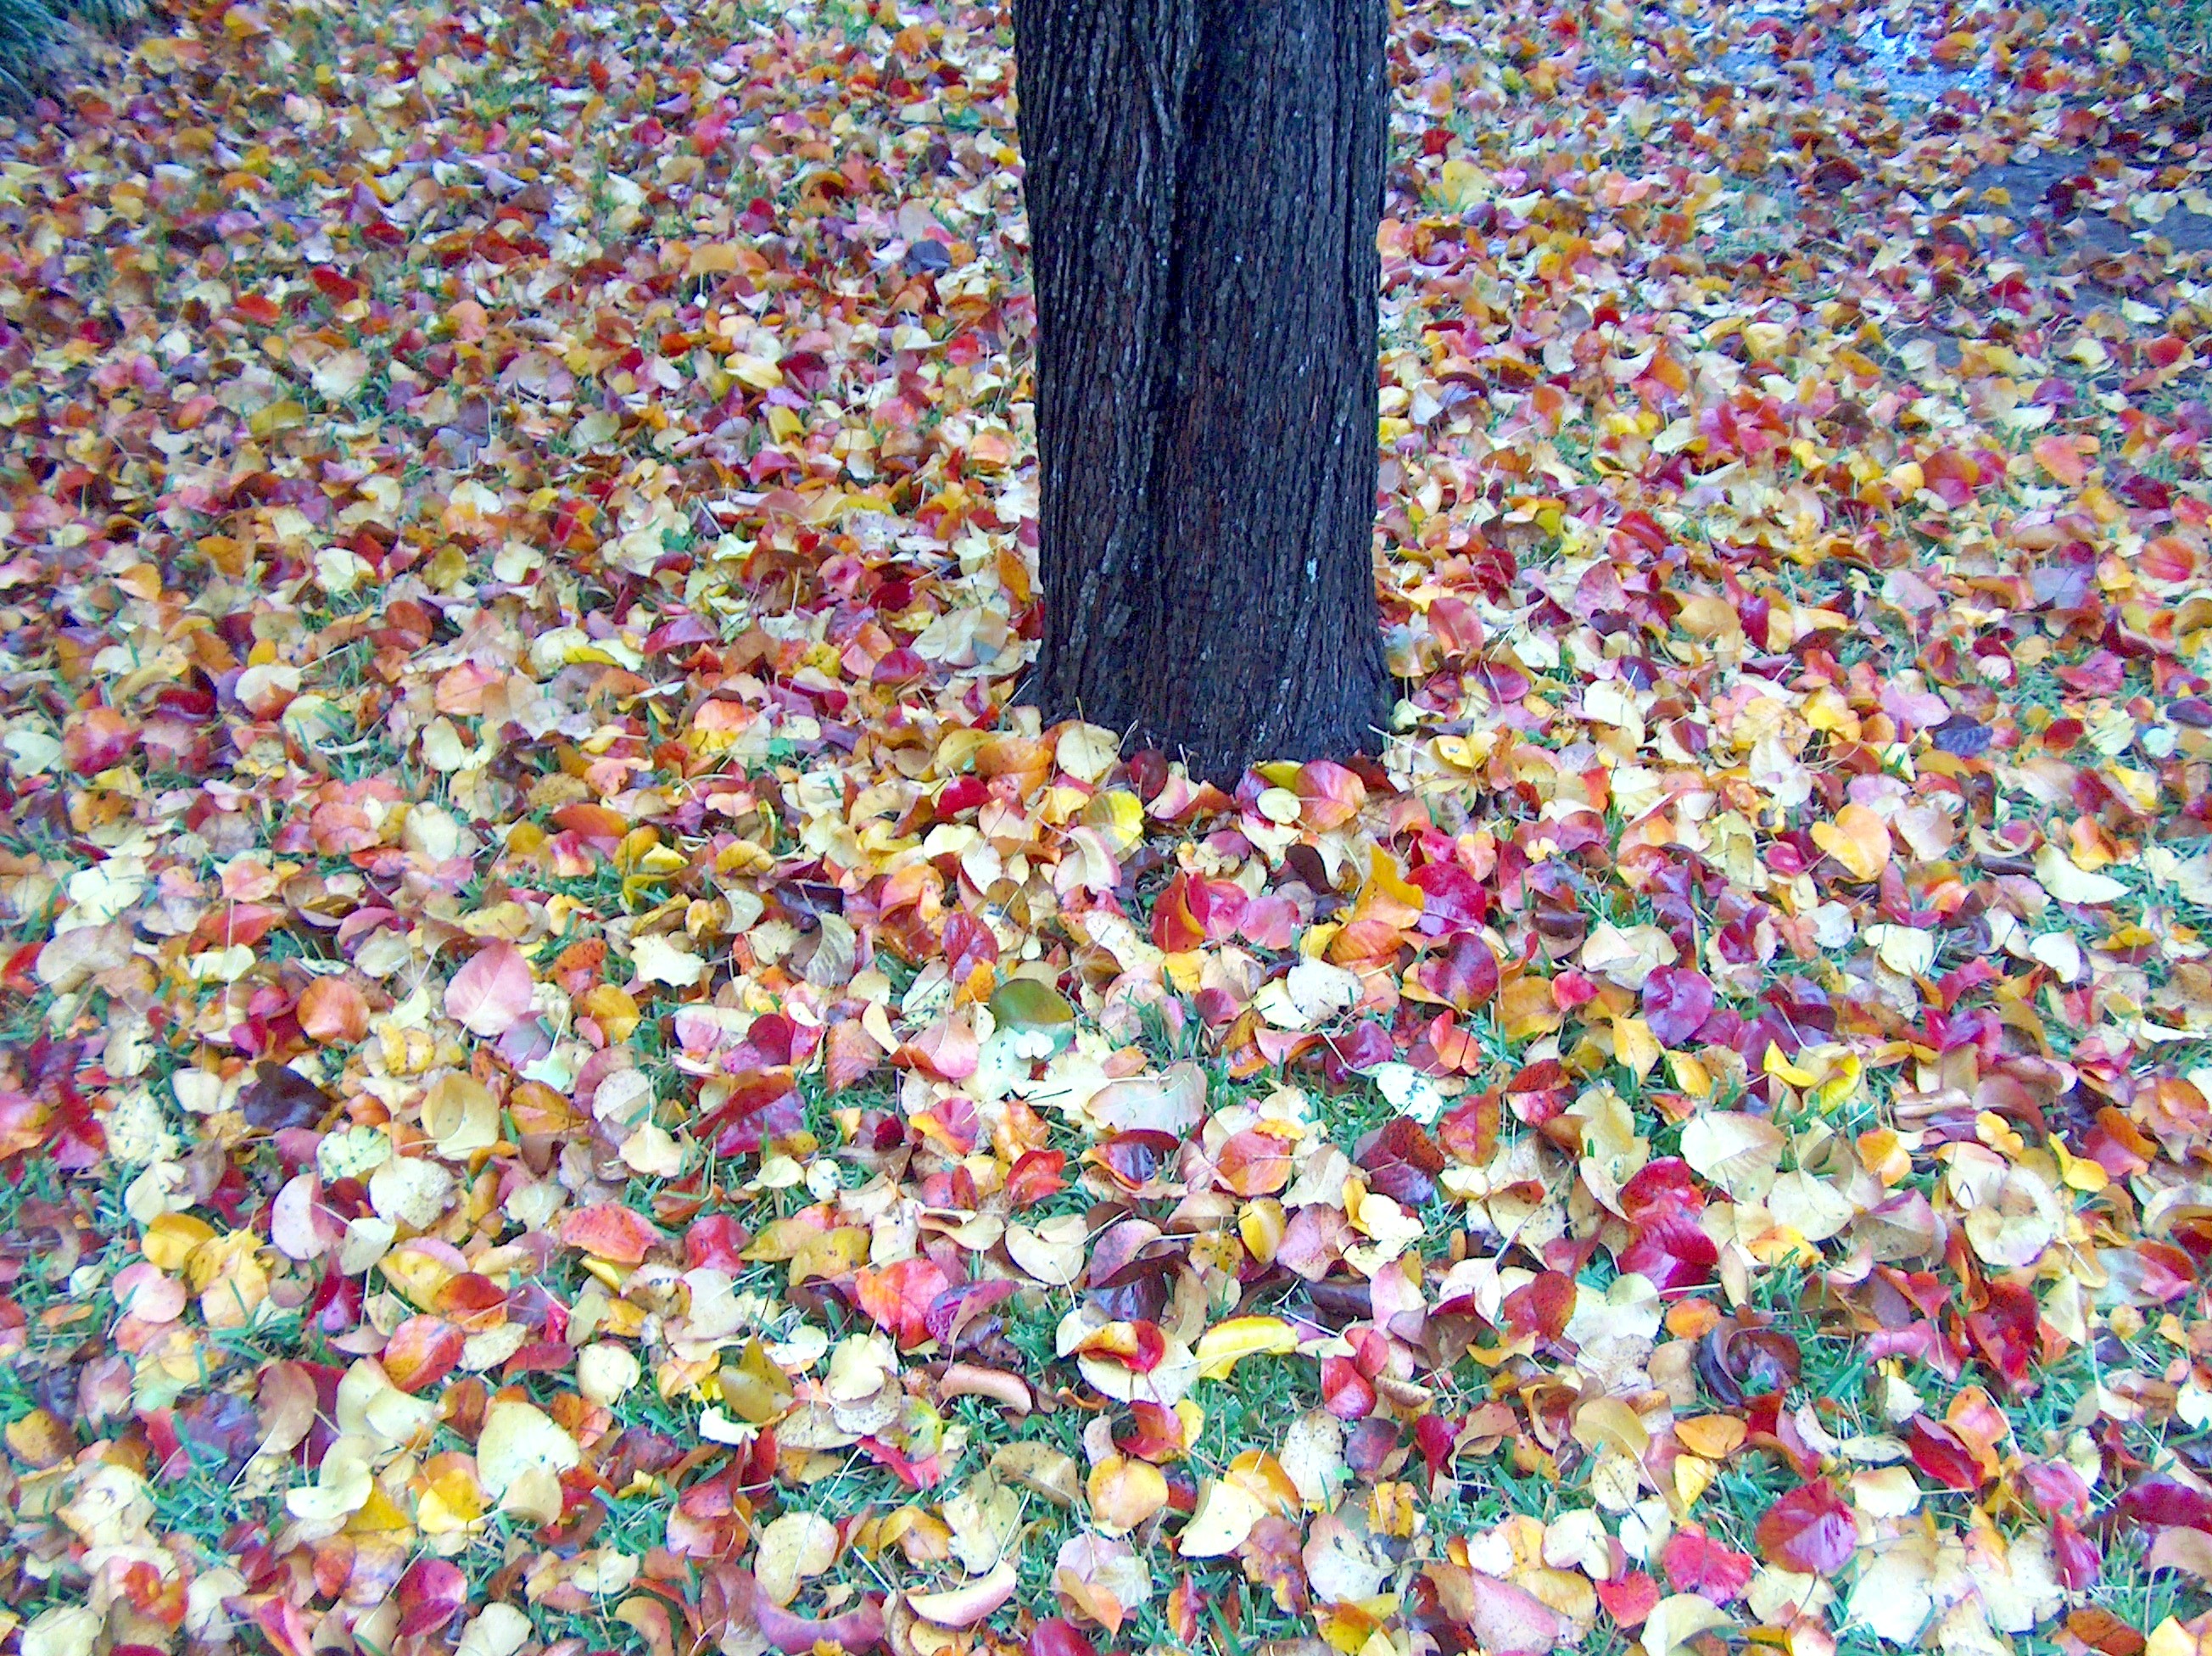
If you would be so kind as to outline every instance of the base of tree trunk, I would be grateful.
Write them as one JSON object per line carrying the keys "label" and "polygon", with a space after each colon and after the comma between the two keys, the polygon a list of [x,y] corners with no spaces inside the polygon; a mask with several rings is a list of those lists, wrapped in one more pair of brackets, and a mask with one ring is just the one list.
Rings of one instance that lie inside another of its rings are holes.
{"label": "base of tree trunk", "polygon": [[1389,703],[1375,594],[1372,539],[1377,458],[1376,301],[1385,130],[1383,0],[1015,0],[1020,125],[1041,331],[1036,370],[1045,638],[1026,696],[1053,716],[1078,715],[1187,759],[1200,775],[1231,778],[1254,760],[1376,752]]}

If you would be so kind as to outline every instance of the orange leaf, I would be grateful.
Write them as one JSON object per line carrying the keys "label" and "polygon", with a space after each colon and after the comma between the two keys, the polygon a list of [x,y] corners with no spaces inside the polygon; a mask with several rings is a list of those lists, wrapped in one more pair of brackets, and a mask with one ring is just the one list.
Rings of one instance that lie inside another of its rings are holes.
{"label": "orange leaf", "polygon": [[945,1272],[927,1257],[917,1256],[897,1262],[881,1270],[862,1269],[855,1276],[854,1295],[860,1307],[884,1330],[893,1335],[903,1349],[912,1349],[933,1338],[926,1320],[931,1304],[951,1285]]}
{"label": "orange leaf", "polygon": [[358,1044],[367,1034],[369,1009],[364,995],[354,985],[340,977],[319,977],[311,982],[297,1003],[296,1015],[302,1031],[315,1041],[326,1045]]}
{"label": "orange leaf", "polygon": [[665,1240],[660,1233],[639,1213],[615,1203],[602,1203],[571,1212],[563,1220],[560,1232],[562,1242],[593,1256],[621,1265],[635,1266],[642,1262],[649,1250]]}
{"label": "orange leaf", "polygon": [[2033,457],[2049,476],[2070,488],[2079,489],[2087,478],[2085,462],[2069,438],[2050,434],[2036,440],[2032,446]]}
{"label": "orange leaf", "polygon": [[1278,1135],[1256,1128],[1234,1134],[1224,1145],[1216,1159],[1217,1171],[1224,1184],[1237,1196],[1249,1197],[1273,1194],[1288,1184],[1292,1168],[1287,1146]]}

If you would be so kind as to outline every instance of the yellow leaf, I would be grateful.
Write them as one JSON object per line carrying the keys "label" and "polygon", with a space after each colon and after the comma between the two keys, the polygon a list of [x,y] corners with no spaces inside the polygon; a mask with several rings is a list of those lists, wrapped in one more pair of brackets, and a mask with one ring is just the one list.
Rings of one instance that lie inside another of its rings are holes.
{"label": "yellow leaf", "polygon": [[164,1271],[182,1270],[191,1254],[216,1234],[207,1222],[187,1215],[173,1213],[159,1215],[148,1226],[142,1241],[142,1251],[149,1261]]}
{"label": "yellow leaf", "polygon": [[789,1605],[805,1581],[827,1570],[836,1560],[839,1544],[836,1528],[826,1519],[812,1512],[790,1512],[772,1519],[761,1534],[755,1558],[756,1578],[761,1589],[777,1605]]}
{"label": "yellow leaf", "polygon": [[1681,1154],[1694,1172],[1716,1184],[1738,1202],[1763,1199],[1775,1180],[1786,1141],[1780,1127],[1763,1117],[1736,1111],[1698,1114],[1684,1128],[1680,1141]]}
{"label": "yellow leaf", "polygon": [[1854,802],[1844,805],[1832,823],[1817,823],[1810,829],[1813,840],[1856,880],[1865,882],[1876,880],[1891,859],[1892,842],[1888,826],[1869,808]]}
{"label": "yellow leaf", "polygon": [[1214,1479],[1202,1486],[1196,1510],[1177,1539],[1176,1550],[1184,1557],[1220,1556],[1236,1551],[1266,1512],[1259,1500],[1240,1485]]}
{"label": "yellow leaf", "polygon": [[1017,1574],[1012,1562],[1002,1561],[986,1575],[961,1586],[933,1593],[907,1593],[906,1605],[922,1620],[944,1627],[969,1627],[994,1613],[1012,1597],[1017,1584]]}
{"label": "yellow leaf", "polygon": [[1932,931],[1892,924],[1868,925],[1861,935],[1884,965],[1904,977],[1917,977],[1931,970],[1936,958],[1937,938]]}
{"label": "yellow leaf", "polygon": [[2212,1618],[2201,1617],[2186,1625],[2170,1614],[2148,1636],[2142,1656],[2212,1656]]}
{"label": "yellow leaf", "polygon": [[1718,1469],[1714,1461],[1695,1453],[1684,1453],[1677,1456],[1672,1467],[1676,1505],[1685,1511],[1694,1506],[1716,1479]]}
{"label": "yellow leaf", "polygon": [[2035,861],[2036,875],[2051,897],[2063,903],[2090,904],[2110,903],[2126,894],[2128,886],[2111,876],[2083,869],[2056,845],[2046,843],[2038,852]]}
{"label": "yellow leaf", "polygon": [[1711,1074],[1701,1062],[1690,1054],[1669,1051],[1667,1055],[1668,1065],[1677,1087],[1692,1097],[1701,1099],[1711,1095],[1713,1085]]}
{"label": "yellow leaf", "polygon": [[1650,1445],[1650,1434],[1641,1420],[1627,1404],[1614,1397],[1600,1396],[1583,1404],[1576,1413],[1570,1428],[1576,1441],[1592,1450],[1609,1446],[1632,1458],[1641,1458]]}
{"label": "yellow leaf", "polygon": [[1762,1068],[1765,1074],[1790,1086],[1802,1089],[1817,1085],[1822,1078],[1818,1073],[1801,1067],[1791,1062],[1776,1044],[1770,1043],[1763,1059]]}
{"label": "yellow leaf", "polygon": [[1723,1458],[1744,1443],[1747,1431],[1745,1422],[1735,1416],[1712,1415],[1679,1420],[1674,1424],[1677,1437],[1694,1453],[1713,1460]]}
{"label": "yellow leaf", "polygon": [[1642,1644],[1648,1656],[1670,1656],[1673,1652],[1702,1635],[1729,1624],[1728,1615],[1708,1599],[1694,1594],[1680,1594],[1663,1599],[1648,1616],[1642,1628]]}
{"label": "yellow leaf", "polygon": [[307,417],[304,406],[295,399],[283,399],[261,408],[248,417],[250,433],[256,438],[264,438],[278,432],[297,427],[304,423]]}
{"label": "yellow leaf", "polygon": [[1699,594],[1686,599],[1676,618],[1676,624],[1692,637],[1709,641],[1728,635],[1741,636],[1741,624],[1736,610],[1725,599],[1708,594]]}
{"label": "yellow leaf", "polygon": [[1650,1074],[1662,1051],[1646,1020],[1622,1014],[1612,1020],[1615,1059],[1642,1081]]}
{"label": "yellow leaf", "polygon": [[2075,1157],[2059,1137],[2054,1135],[2050,1144],[2060,1166],[2063,1181],[2069,1188],[2092,1195],[2106,1187],[2110,1177],[2102,1166],[2093,1160]]}
{"label": "yellow leaf", "polygon": [[1123,788],[1109,788],[1093,795],[1081,813],[1084,825],[1098,830],[1111,852],[1118,856],[1141,839],[1143,830],[1143,807],[1137,795]]}
{"label": "yellow leaf", "polygon": [[580,1452],[574,1440],[549,1416],[527,1403],[495,1399],[489,1407],[476,1448],[478,1477],[488,1496],[501,1503],[531,1476],[554,1477],[580,1464]]}
{"label": "yellow leaf", "polygon": [[1370,878],[1364,886],[1354,913],[1358,918],[1374,918],[1401,928],[1412,926],[1421,918],[1426,900],[1425,892],[1403,878],[1394,860],[1378,846],[1371,854]]}
{"label": "yellow leaf", "polygon": [[349,1535],[395,1535],[410,1531],[413,1526],[406,1514],[380,1486],[372,1485],[368,1499],[348,1519],[343,1531]]}
{"label": "yellow leaf", "polygon": [[1247,1356],[1290,1354],[1297,1349],[1297,1336],[1286,1321],[1273,1317],[1249,1316],[1232,1318],[1208,1330],[1199,1341],[1195,1350],[1201,1379],[1226,1379],[1237,1361]]}
{"label": "yellow leaf", "polygon": [[1269,1452],[1256,1449],[1243,1451],[1233,1458],[1225,1471],[1226,1480],[1244,1489],[1267,1510],[1273,1510],[1278,1516],[1291,1517],[1301,1509],[1301,1497],[1297,1486],[1279,1461]]}
{"label": "yellow leaf", "polygon": [[745,353],[735,353],[726,359],[726,366],[734,377],[746,385],[763,390],[772,389],[783,385],[783,374],[776,364],[763,358]]}
{"label": "yellow leaf", "polygon": [[1856,1055],[1845,1052],[1831,1057],[1831,1075],[1815,1087],[1813,1097],[1819,1107],[1825,1111],[1833,1111],[1857,1093],[1863,1079],[1863,1064]]}
{"label": "yellow leaf", "polygon": [[1510,1041],[1525,1041],[1558,1030],[1563,1020],[1547,979],[1524,976],[1505,984],[1498,995],[1498,1020],[1503,1032]]}
{"label": "yellow leaf", "polygon": [[482,1518],[484,1506],[482,1489],[465,1468],[451,1468],[429,1480],[417,1498],[416,1523],[426,1535],[448,1534],[467,1530]]}

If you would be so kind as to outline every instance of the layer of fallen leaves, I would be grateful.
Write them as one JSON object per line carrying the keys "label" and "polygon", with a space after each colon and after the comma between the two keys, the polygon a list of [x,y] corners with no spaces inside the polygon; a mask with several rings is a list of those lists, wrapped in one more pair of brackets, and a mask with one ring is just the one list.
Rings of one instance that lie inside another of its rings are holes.
{"label": "layer of fallen leaves", "polygon": [[961,4],[354,9],[276,0],[179,12],[0,161],[5,1052],[0,1059],[0,1408],[8,1452],[1,1624],[25,1656],[158,1649],[953,1653],[1304,1644],[1357,1655],[1882,1643],[1981,1656],[2030,1631],[2073,1656],[2194,1656],[2211,1645],[2212,1209],[2212,767],[2202,128],[2185,88],[2052,9],[1408,6],[1394,27],[1396,154],[1387,220],[1381,581],[1404,703],[1382,761],[1267,765],[1228,791],[1006,702],[1036,632],[1029,301],[1006,20]]}

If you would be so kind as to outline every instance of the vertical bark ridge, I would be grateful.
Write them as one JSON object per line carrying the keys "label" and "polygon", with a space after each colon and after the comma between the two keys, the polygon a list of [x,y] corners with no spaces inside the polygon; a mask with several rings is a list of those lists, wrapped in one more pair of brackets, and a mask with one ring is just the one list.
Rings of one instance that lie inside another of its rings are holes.
{"label": "vertical bark ridge", "polygon": [[1017,0],[1017,33],[1054,67],[1021,102],[1019,117],[1032,227],[1033,263],[1042,330],[1056,345],[1037,362],[1037,422],[1056,434],[1041,454],[1045,539],[1085,547],[1082,560],[1048,559],[1044,570],[1047,612],[1083,616],[1091,634],[1118,647],[1129,639],[1137,619],[1120,599],[1150,582],[1149,489],[1157,440],[1157,354],[1165,325],[1172,202],[1182,139],[1176,114],[1194,33],[1186,0],[1146,0],[1092,7],[1052,0]]}
{"label": "vertical bark ridge", "polygon": [[1386,705],[1370,551],[1376,467],[1376,229],[1383,171],[1383,0],[1015,0],[1024,146],[1042,337],[1037,379],[1047,634],[1036,678],[1036,699],[1187,753],[1206,774],[1231,775],[1251,758],[1370,749]]}

